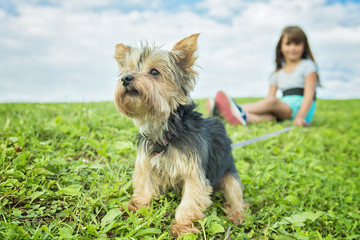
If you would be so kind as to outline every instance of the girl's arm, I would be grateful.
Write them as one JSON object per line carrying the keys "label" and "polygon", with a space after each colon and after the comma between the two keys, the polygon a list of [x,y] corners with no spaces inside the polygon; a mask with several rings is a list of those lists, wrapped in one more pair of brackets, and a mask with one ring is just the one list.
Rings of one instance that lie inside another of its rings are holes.
{"label": "girl's arm", "polygon": [[276,85],[270,84],[269,93],[268,91],[268,96],[266,97],[275,97],[278,87]]}
{"label": "girl's arm", "polygon": [[316,87],[317,79],[317,72],[313,72],[308,75],[307,75],[305,79],[304,96],[303,101],[299,110],[293,121],[294,124],[300,126],[304,126],[305,124],[305,118],[312,104],[314,97]]}

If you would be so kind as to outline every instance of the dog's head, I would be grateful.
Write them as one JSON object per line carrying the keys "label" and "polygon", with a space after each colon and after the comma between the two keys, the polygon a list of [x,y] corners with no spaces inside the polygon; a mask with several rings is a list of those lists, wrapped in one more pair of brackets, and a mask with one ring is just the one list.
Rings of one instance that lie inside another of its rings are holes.
{"label": "dog's head", "polygon": [[197,47],[197,39],[200,34],[193,34],[183,39],[175,44],[171,51],[162,50],[158,47],[154,46],[143,45],[140,47],[132,47],[121,44],[116,44],[115,58],[120,69],[121,74],[116,87],[115,96],[115,104],[119,112],[133,119],[142,121],[155,118],[159,121],[163,121],[169,117],[171,113],[175,111],[179,105],[184,105],[191,101],[189,93],[195,87],[197,73],[193,68],[197,57],[195,54]]}

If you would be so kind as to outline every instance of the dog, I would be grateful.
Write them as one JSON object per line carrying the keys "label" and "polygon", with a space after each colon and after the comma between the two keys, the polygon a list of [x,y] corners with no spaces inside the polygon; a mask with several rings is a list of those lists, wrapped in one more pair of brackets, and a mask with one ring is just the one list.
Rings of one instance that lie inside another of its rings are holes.
{"label": "dog", "polygon": [[216,118],[202,118],[202,114],[195,111],[196,105],[188,94],[194,89],[198,73],[194,69],[196,59],[197,41],[199,34],[193,34],[176,43],[170,51],[163,50],[159,47],[143,44],[139,47],[132,47],[121,44],[116,44],[115,57],[121,73],[115,91],[115,104],[118,111],[122,114],[132,119],[140,132],[137,138],[137,154],[133,179],[133,194],[130,201],[127,205],[129,211],[137,211],[140,207],[149,205],[150,201],[170,189],[177,191],[183,195],[175,215],[175,223],[171,228],[171,233],[176,236],[188,233],[200,233],[193,221],[203,219],[204,211],[212,204],[211,195],[214,189],[222,189],[226,203],[225,207],[229,220],[238,225],[244,220],[246,204],[243,199],[242,184],[237,172],[231,150],[231,142],[220,119]]}

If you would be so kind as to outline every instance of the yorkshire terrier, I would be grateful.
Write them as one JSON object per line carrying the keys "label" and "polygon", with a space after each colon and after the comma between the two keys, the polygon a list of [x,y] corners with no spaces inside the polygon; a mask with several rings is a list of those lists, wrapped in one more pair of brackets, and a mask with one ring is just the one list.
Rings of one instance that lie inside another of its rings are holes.
{"label": "yorkshire terrier", "polygon": [[202,118],[202,114],[194,110],[196,106],[192,100],[189,94],[194,88],[196,81],[197,73],[193,68],[196,60],[197,40],[199,34],[193,34],[176,43],[171,51],[162,50],[158,47],[145,45],[138,47],[132,47],[121,44],[116,45],[115,57],[121,73],[115,92],[115,105],[120,113],[132,119],[134,123],[139,129],[137,145],[138,150],[133,181],[133,194],[127,206],[130,211],[135,211],[144,206],[149,205],[150,201],[169,189],[177,191],[182,194],[182,200],[176,211],[174,224],[170,230],[176,237],[186,233],[199,233],[193,221],[202,219],[205,209],[211,205],[211,195],[214,189],[222,189],[226,202],[225,207],[229,220],[238,226],[244,219],[244,211],[247,205],[243,199],[242,184],[237,172],[231,150],[231,141],[227,135],[224,126],[218,118]]}

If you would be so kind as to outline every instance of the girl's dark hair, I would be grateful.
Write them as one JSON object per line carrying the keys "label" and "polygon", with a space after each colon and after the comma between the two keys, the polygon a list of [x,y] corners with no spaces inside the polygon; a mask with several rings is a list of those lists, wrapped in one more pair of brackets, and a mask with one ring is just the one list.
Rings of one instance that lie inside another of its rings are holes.
{"label": "girl's dark hair", "polygon": [[293,43],[297,44],[302,43],[304,44],[304,51],[302,57],[304,59],[311,59],[315,64],[315,61],[309,45],[307,37],[305,33],[300,27],[296,26],[288,26],[283,29],[283,30],[280,38],[276,46],[276,57],[275,61],[276,65],[276,71],[278,71],[282,68],[284,60],[284,57],[281,51],[281,45],[285,35],[289,37],[288,38],[289,43]]}
{"label": "girl's dark hair", "polygon": [[[303,54],[301,58],[304,59],[311,59],[316,65],[316,63],[311,50],[309,44],[307,37],[305,33],[300,27],[296,26],[288,26],[283,29],[283,30],[280,38],[276,46],[276,56],[275,60],[276,66],[275,72],[279,71],[282,67],[285,60],[281,50],[282,41],[283,41],[285,34],[288,38],[289,43],[293,43],[297,44],[302,43],[304,44],[304,50]],[[321,87],[319,76],[317,73],[318,77],[318,83]]]}

